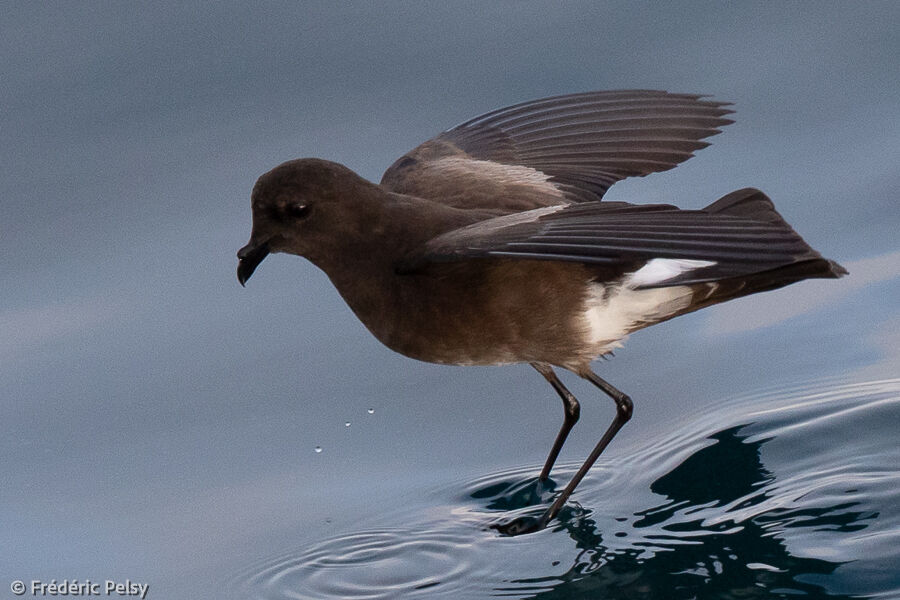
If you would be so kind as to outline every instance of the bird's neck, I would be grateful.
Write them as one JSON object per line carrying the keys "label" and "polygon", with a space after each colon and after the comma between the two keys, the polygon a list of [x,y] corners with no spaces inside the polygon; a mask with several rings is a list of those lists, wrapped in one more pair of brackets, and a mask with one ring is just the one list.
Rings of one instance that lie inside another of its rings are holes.
{"label": "bird's neck", "polygon": [[355,279],[362,275],[369,277],[382,272],[393,274],[397,263],[436,236],[485,218],[474,211],[464,211],[424,199],[396,194],[382,191],[380,197],[353,211],[350,218],[353,222],[346,221],[341,224],[349,233],[334,238],[332,243],[307,257],[329,275],[339,288],[348,284],[341,279]]}

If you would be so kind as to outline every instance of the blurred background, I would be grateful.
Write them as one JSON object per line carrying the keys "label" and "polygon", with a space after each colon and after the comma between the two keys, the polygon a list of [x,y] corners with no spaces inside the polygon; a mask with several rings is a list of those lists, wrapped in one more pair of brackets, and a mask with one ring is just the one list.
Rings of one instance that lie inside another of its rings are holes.
{"label": "blurred background", "polygon": [[[419,518],[439,502],[423,491],[523,466],[523,477],[541,465],[562,417],[558,398],[530,367],[460,368],[421,364],[384,349],[352,315],[323,273],[296,256],[271,256],[243,290],[235,280],[236,252],[250,236],[249,192],[259,174],[290,158],[314,156],[340,162],[375,182],[397,157],[440,131],[488,110],[541,96],[600,89],[645,88],[704,94],[735,103],[735,122],[696,157],[673,171],[615,184],[606,199],[699,208],[742,186],[760,187],[812,246],[850,269],[847,279],[810,282],[695,313],[635,334],[613,360],[598,362],[596,371],[636,399],[635,416],[600,462],[624,461],[629,449],[669,435],[731,399],[818,381],[869,382],[900,376],[900,170],[900,40],[897,3],[600,3],[596,2],[176,3],[6,3],[0,23],[0,274],[0,520],[0,575],[12,579],[115,579],[150,582],[149,598],[218,598],[230,577],[266,558],[368,527],[375,515],[406,507]],[[571,376],[565,380],[582,400],[582,419],[561,456],[564,465],[580,463],[613,415],[612,403]],[[838,430],[831,440],[851,454],[861,432]],[[847,593],[875,593],[854,577]],[[896,492],[885,501],[899,512]],[[900,415],[887,413],[894,432]]]}

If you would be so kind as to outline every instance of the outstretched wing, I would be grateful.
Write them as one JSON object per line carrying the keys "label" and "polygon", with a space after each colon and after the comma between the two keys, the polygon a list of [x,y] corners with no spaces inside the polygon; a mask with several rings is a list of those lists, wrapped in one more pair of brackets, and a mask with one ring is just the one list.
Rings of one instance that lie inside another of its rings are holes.
{"label": "outstretched wing", "polygon": [[722,117],[734,111],[725,108],[728,104],[693,95],[647,90],[629,90],[580,93],[535,100],[496,110],[470,120],[438,135],[400,158],[385,172],[380,185],[394,192],[414,195],[460,207],[525,209],[564,203],[598,201],[612,184],[627,177],[668,170],[691,157],[695,151],[709,145],[702,139],[720,132],[718,128],[733,122]]}
{"label": "outstretched wing", "polygon": [[809,260],[824,260],[783,219],[766,196],[754,188],[731,193],[703,210],[682,210],[670,205],[633,205],[625,203],[594,202],[545,208],[494,218],[443,234],[429,241],[419,256],[411,257],[407,269],[416,269],[427,263],[489,257],[563,261],[641,269],[640,280],[631,282],[637,287],[661,287],[714,281],[758,273]]}

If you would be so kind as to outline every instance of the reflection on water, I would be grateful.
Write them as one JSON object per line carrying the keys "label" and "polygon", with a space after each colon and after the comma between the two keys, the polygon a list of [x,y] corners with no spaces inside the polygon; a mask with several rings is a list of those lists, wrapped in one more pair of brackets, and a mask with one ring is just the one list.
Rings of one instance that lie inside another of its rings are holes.
{"label": "reflection on water", "polygon": [[[747,443],[738,426],[712,435],[716,443],[699,451],[651,485],[651,491],[666,498],[665,503],[637,512],[631,526],[640,532],[642,540],[635,540],[632,546],[613,553],[605,544],[596,523],[587,517],[563,524],[565,529],[581,551],[567,572],[555,579],[550,590],[532,595],[536,598],[578,598],[590,590],[603,591],[606,598],[653,598],[676,597],[752,598],[791,594],[826,595],[824,587],[803,581],[798,575],[828,575],[840,564],[829,560],[795,557],[774,532],[792,527],[831,528],[835,531],[854,531],[864,528],[873,515],[851,509],[858,503],[850,502],[824,508],[802,507],[791,510],[767,506],[775,479],[760,463],[760,441]],[[727,515],[733,510],[742,512],[759,506],[754,517],[738,520]],[[547,580],[540,578],[514,582],[525,587],[547,584]]]}
{"label": "reflection on water", "polygon": [[[429,504],[386,516],[384,528],[350,532],[258,565],[235,581],[242,597],[283,598],[511,597],[522,598],[783,598],[798,596],[837,598],[900,595],[900,507],[898,503],[900,448],[896,441],[896,426],[900,421],[900,379],[862,384],[817,387],[743,398],[701,418],[671,437],[651,443],[614,463],[599,463],[549,530],[512,539],[490,529],[490,525],[515,513],[540,513],[556,493],[555,483],[539,484],[528,469],[495,474],[471,482],[447,484],[428,498]],[[557,477],[562,482],[571,474],[564,468]]]}

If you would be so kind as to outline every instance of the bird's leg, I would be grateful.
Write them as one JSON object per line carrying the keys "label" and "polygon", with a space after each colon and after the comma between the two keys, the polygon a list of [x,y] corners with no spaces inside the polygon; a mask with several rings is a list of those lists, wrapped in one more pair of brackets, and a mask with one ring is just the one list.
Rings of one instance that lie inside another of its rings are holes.
{"label": "bird's leg", "polygon": [[520,519],[499,528],[502,532],[513,535],[538,531],[544,528],[558,513],[588,471],[619,430],[631,417],[633,410],[632,400],[625,394],[589,370],[579,374],[599,388],[615,401],[617,412],[611,424],[586,460],[576,473],[572,479],[546,512],[539,518],[531,520]]}
{"label": "bird's leg", "polygon": [[580,413],[580,406],[577,400],[558,378],[550,366],[542,363],[530,363],[551,385],[563,401],[564,409],[564,420],[539,476],[541,482],[546,481],[564,443],[571,430],[578,420]]}

